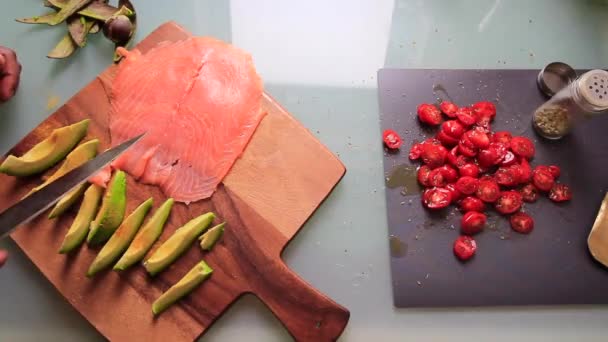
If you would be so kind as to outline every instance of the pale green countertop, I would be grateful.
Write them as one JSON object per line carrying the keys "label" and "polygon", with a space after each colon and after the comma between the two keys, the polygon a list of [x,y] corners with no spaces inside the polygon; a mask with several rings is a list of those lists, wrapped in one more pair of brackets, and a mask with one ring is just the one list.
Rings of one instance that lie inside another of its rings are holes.
{"label": "pale green countertop", "polygon": [[[392,302],[376,84],[376,72],[380,67],[473,68],[540,68],[549,61],[562,60],[578,68],[605,67],[608,56],[608,2],[591,0],[395,1],[384,0],[232,1],[184,1],[134,0],[139,16],[139,40],[164,21],[175,20],[197,35],[215,35],[251,52],[268,92],[317,135],[320,140],[339,155],[349,172],[283,254],[287,264],[314,286],[351,310],[351,318],[341,341],[605,341],[608,335],[608,307],[487,308],[483,309],[394,309]],[[67,61],[53,61],[43,57],[62,36],[62,30],[18,24],[12,19],[44,12],[40,0],[0,1],[0,6],[0,44],[16,49],[24,68],[19,94],[10,102],[0,107],[0,151],[6,151],[54,109],[46,106],[57,99],[61,105],[108,65],[112,44],[96,36],[88,47]],[[9,249],[12,257],[0,274],[0,341],[94,341],[103,339],[60,295],[10,241],[1,241],[0,246]],[[287,341],[291,337],[257,299],[248,297],[241,300],[207,332],[203,341]]]}

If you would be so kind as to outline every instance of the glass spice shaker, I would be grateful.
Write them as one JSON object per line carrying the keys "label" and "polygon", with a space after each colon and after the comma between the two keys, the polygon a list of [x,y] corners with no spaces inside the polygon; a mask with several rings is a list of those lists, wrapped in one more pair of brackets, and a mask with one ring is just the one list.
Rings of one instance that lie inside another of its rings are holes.
{"label": "glass spice shaker", "polygon": [[532,121],[534,127],[538,134],[548,139],[560,139],[569,133],[575,124],[588,118],[608,112],[608,72],[599,69],[595,69],[585,73],[561,90],[550,99],[535,110]]}

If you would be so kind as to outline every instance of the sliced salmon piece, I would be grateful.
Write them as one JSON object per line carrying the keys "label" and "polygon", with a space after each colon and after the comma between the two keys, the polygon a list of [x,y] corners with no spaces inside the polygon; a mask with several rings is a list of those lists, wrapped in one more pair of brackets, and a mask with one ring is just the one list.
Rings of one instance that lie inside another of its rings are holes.
{"label": "sliced salmon piece", "polygon": [[110,129],[112,146],[145,132],[144,137],[112,163],[113,168],[122,169],[143,183],[159,185],[166,195],[182,202],[191,202],[210,197],[245,148],[265,113],[261,109],[263,86],[254,66],[250,55],[235,47],[213,38],[194,37],[180,42],[162,44],[144,54],[134,51],[119,50],[126,58],[119,65],[111,93]]}

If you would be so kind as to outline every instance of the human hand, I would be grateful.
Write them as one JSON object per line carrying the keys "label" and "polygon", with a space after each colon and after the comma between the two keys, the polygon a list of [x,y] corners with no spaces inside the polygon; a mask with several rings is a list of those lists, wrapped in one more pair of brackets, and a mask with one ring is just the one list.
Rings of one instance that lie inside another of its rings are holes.
{"label": "human hand", "polygon": [[4,250],[0,250],[0,267],[2,267],[5,263],[8,257],[8,252]]}
{"label": "human hand", "polygon": [[16,53],[13,50],[0,46],[0,103],[5,102],[12,98],[18,88],[22,66],[18,61]]}

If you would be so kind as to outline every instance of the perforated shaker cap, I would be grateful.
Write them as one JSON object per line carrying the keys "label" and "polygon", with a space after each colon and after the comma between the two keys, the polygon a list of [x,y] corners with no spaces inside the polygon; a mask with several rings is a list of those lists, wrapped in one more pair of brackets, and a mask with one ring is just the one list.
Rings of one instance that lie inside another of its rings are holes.
{"label": "perforated shaker cap", "polygon": [[601,107],[603,109],[608,109],[608,72],[600,69],[594,69],[583,74],[580,79],[579,88],[581,95],[591,104],[597,107]]}

